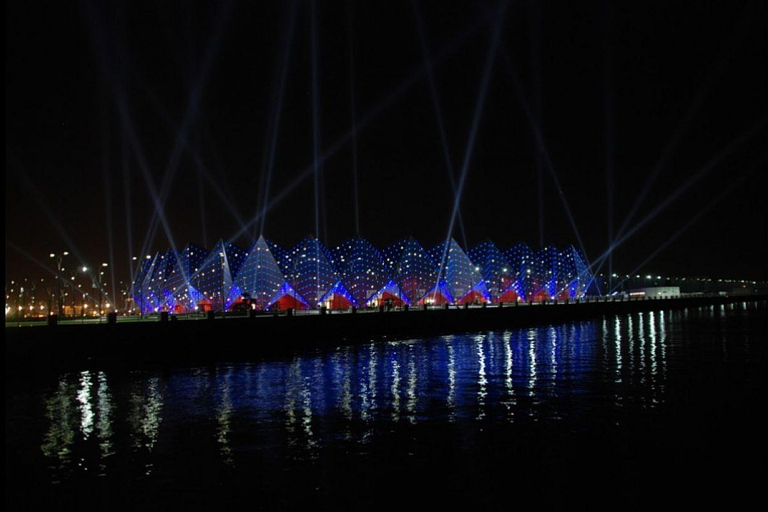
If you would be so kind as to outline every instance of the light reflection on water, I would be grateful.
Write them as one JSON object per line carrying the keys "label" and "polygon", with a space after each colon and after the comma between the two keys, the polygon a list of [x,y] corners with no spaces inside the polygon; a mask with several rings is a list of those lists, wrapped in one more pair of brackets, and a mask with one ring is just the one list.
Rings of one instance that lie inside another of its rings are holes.
{"label": "light reflection on water", "polygon": [[455,335],[426,339],[369,343],[295,357],[289,360],[139,372],[86,371],[61,375],[55,388],[43,396],[45,426],[39,444],[54,473],[53,480],[64,478],[74,470],[109,472],[109,460],[118,453],[137,461],[145,475],[151,475],[157,462],[154,454],[177,450],[181,439],[195,439],[195,449],[208,449],[200,444],[210,442],[223,464],[235,467],[240,455],[264,449],[284,451],[294,458],[316,459],[322,447],[337,440],[366,445],[390,425],[426,422],[489,422],[493,424],[524,422],[553,422],[586,414],[598,408],[657,407],[665,402],[669,350],[681,351],[688,342],[684,337],[670,348],[669,324],[679,331],[688,315],[733,315],[735,310],[723,307],[704,311],[650,312],[583,322],[472,335]]}

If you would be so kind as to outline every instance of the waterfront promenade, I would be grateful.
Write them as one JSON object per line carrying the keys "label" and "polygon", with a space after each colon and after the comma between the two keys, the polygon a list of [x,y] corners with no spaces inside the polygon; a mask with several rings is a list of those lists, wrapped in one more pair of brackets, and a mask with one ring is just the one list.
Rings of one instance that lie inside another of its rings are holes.
{"label": "waterfront promenade", "polygon": [[649,300],[597,300],[536,304],[512,304],[469,307],[356,312],[307,312],[241,316],[218,316],[178,319],[164,315],[137,320],[121,319],[114,323],[62,323],[56,326],[6,327],[6,366],[9,371],[34,365],[42,367],[77,367],[97,365],[150,364],[170,364],[181,362],[233,361],[277,357],[298,351],[319,349],[382,339],[475,332],[593,319],[603,316],[644,311],[727,306],[732,303],[768,300],[766,295],[689,297]]}

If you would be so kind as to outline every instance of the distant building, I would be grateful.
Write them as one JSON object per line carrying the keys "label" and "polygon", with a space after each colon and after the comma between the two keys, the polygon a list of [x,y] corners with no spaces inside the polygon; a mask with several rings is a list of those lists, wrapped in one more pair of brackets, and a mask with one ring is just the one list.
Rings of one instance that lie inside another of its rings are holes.
{"label": "distant building", "polygon": [[649,287],[634,289],[629,291],[629,296],[633,298],[670,298],[674,297],[678,298],[681,296],[680,287],[672,286],[668,286],[664,287]]}
{"label": "distant building", "polygon": [[331,250],[313,237],[307,237],[290,249],[284,249],[261,237],[246,251],[221,239],[210,252],[191,245],[178,253],[170,249],[144,259],[133,281],[132,294],[136,306],[144,313],[167,311],[178,313],[197,311],[248,309],[260,310],[373,308],[382,305],[458,305],[526,301],[582,299],[594,279],[583,255],[572,246],[561,250],[550,245],[535,251],[521,243],[504,252],[488,240],[466,252],[454,239],[427,250],[410,237],[381,250],[366,240],[356,236]]}

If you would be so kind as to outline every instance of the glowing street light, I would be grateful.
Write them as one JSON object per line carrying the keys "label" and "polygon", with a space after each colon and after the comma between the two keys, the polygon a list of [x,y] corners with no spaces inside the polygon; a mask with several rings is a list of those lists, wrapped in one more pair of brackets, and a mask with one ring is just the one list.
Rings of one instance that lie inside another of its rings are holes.
{"label": "glowing street light", "polygon": [[69,255],[68,251],[64,251],[58,254],[54,253],[50,253],[49,257],[56,260],[56,303],[57,307],[56,311],[60,317],[62,313],[62,306],[60,282],[62,267],[62,263],[63,257]]}

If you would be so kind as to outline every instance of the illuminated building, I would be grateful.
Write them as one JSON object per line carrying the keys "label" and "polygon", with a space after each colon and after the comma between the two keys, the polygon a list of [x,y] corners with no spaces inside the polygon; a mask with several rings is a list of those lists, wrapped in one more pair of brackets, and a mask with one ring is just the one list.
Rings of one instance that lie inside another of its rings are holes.
{"label": "illuminated building", "polygon": [[[278,263],[276,257],[275,245],[265,239],[262,235],[250,249],[246,258],[240,269],[228,294],[229,301],[248,300],[252,309],[265,310],[277,303],[279,308],[280,300],[293,294]],[[279,293],[282,289],[284,293]]]}
{"label": "illuminated building", "polygon": [[177,254],[169,250],[147,258],[141,262],[133,282],[133,298],[143,313],[166,311],[179,313],[195,311],[245,309],[263,310],[364,308],[382,306],[505,303],[520,301],[565,300],[584,297],[592,278],[585,258],[573,246],[563,249],[547,246],[534,251],[525,244],[518,244],[504,251],[488,239],[467,252],[453,239],[428,251],[411,236],[381,250],[363,238],[358,237],[347,240],[330,250],[314,237],[306,237],[288,251],[261,236],[247,251],[221,239],[210,252],[190,244]]}
{"label": "illuminated building", "polygon": [[451,303],[455,304],[476,303],[490,302],[490,296],[484,279],[479,267],[472,263],[467,255],[453,238],[449,241],[433,248],[428,252],[438,271],[438,276],[434,288],[428,292],[424,300],[432,297],[432,304],[440,304]]}

